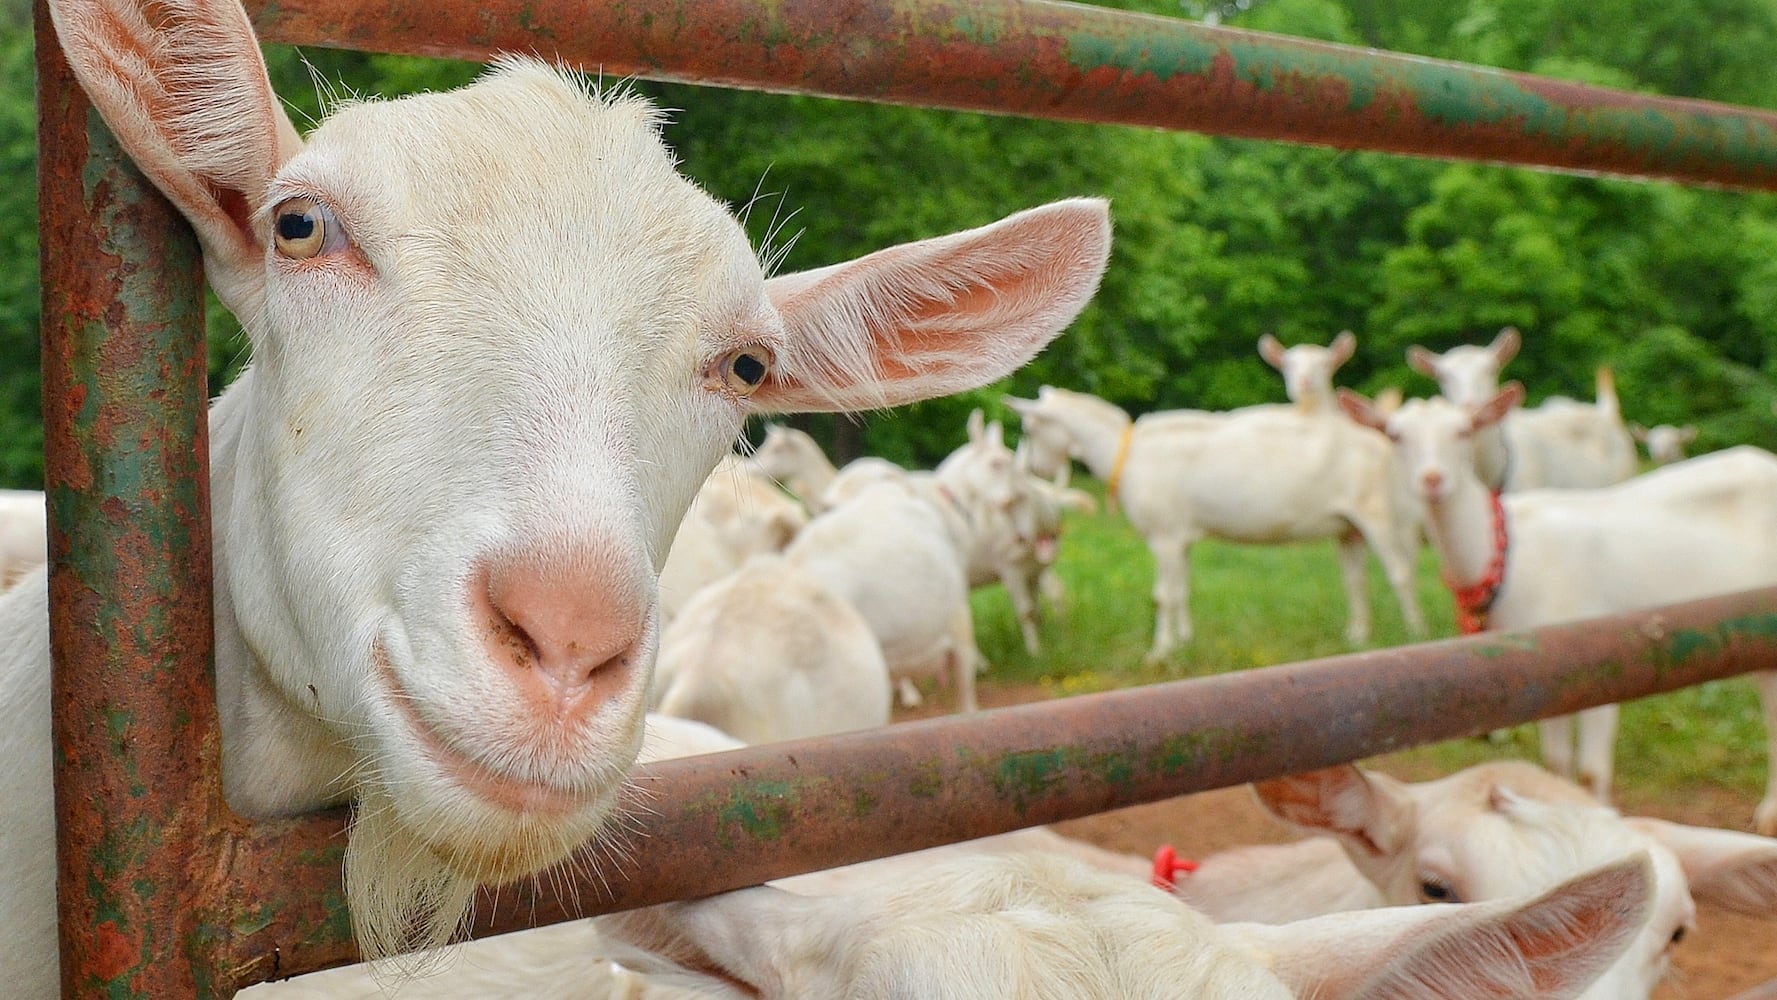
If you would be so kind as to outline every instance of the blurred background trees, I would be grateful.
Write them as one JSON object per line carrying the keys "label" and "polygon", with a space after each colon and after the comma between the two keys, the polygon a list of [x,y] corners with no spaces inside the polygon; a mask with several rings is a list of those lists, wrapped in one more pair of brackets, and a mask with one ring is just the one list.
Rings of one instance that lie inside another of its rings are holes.
{"label": "blurred background trees", "polygon": [[[743,212],[756,243],[780,252],[784,271],[816,266],[898,242],[972,226],[1053,198],[1092,193],[1112,199],[1117,245],[1101,293],[1072,329],[1030,367],[999,387],[890,413],[810,422],[843,457],[859,449],[909,463],[930,463],[959,442],[967,409],[1048,383],[1094,391],[1136,412],[1175,407],[1222,408],[1281,398],[1281,386],[1253,349],[1259,335],[1324,342],[1344,328],[1358,332],[1361,348],[1340,381],[1371,391],[1391,383],[1422,394],[1433,386],[1404,367],[1405,346],[1483,342],[1508,323],[1525,332],[1524,350],[1508,371],[1528,385],[1533,402],[1555,393],[1590,399],[1595,365],[1615,367],[1629,420],[1701,423],[1705,448],[1745,441],[1777,446],[1777,198],[1119,127],[1077,125],[640,82],[633,85],[676,111],[667,135],[689,175]],[[1104,0],[1110,6],[1557,76],[1642,91],[1777,108],[1777,7],[1766,0],[1454,0]],[[0,188],[0,486],[36,486],[40,472],[31,32],[26,0],[0,0],[0,167],[11,181]],[[300,127],[332,100],[456,86],[479,67],[363,54],[273,49],[273,73]],[[219,389],[248,358],[233,318],[215,309],[212,324],[213,388]]]}

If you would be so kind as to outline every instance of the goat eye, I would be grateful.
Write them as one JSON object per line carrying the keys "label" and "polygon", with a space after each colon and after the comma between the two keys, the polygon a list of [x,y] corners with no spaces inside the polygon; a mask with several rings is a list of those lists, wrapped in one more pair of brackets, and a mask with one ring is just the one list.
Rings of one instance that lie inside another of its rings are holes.
{"label": "goat eye", "polygon": [[719,376],[729,390],[742,397],[749,396],[760,387],[770,373],[774,359],[771,350],[761,346],[753,346],[730,351],[719,359],[717,366]]}
{"label": "goat eye", "polygon": [[1686,928],[1683,926],[1678,926],[1673,932],[1669,940],[1669,945],[1677,945],[1686,937]]}
{"label": "goat eye", "polygon": [[1423,901],[1430,902],[1458,902],[1456,895],[1448,885],[1437,879],[1428,878],[1422,881],[1420,887],[1420,894]]}
{"label": "goat eye", "polygon": [[280,255],[294,259],[312,259],[326,252],[337,249],[344,244],[344,231],[338,220],[327,206],[310,198],[298,197],[285,200],[276,206],[273,213],[273,234],[274,246]]}

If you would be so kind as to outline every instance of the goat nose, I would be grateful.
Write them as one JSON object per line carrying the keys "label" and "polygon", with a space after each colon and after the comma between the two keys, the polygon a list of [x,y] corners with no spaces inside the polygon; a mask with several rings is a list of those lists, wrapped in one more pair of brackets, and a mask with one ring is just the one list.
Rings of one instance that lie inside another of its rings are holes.
{"label": "goat nose", "polygon": [[522,695],[538,709],[569,717],[586,714],[626,690],[642,655],[650,613],[645,588],[628,578],[614,561],[557,556],[505,558],[478,568],[470,579],[470,598],[488,657],[506,672]]}
{"label": "goat nose", "polygon": [[1441,488],[1444,478],[1442,473],[1437,470],[1428,470],[1423,472],[1421,477],[1423,489],[1428,493],[1435,493]]}

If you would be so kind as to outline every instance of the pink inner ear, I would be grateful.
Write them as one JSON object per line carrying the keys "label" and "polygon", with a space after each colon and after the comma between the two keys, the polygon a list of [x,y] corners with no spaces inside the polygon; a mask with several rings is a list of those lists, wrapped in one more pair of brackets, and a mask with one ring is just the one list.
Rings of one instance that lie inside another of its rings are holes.
{"label": "pink inner ear", "polygon": [[244,242],[252,243],[252,207],[245,195],[237,190],[210,185],[212,194],[221,210],[242,234]]}

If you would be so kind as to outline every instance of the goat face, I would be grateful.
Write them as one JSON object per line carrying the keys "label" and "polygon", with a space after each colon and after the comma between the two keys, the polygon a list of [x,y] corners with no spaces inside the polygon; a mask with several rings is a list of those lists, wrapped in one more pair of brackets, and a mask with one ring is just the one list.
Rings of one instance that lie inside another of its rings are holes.
{"label": "goat face", "polygon": [[[540,863],[493,831],[550,816],[574,840],[593,832],[637,748],[647,671],[656,641],[654,574],[703,475],[739,431],[746,385],[724,367],[739,355],[768,363],[783,333],[744,233],[725,210],[676,173],[646,103],[595,98],[550,69],[521,62],[464,91],[348,108],[319,128],[272,182],[263,316],[253,326],[255,419],[230,536],[255,540],[226,553],[257,565],[227,567],[246,639],[280,689],[348,733],[363,773],[379,776],[406,827],[427,831],[442,856],[487,877],[509,877]],[[327,601],[280,601],[281,589],[334,595]],[[463,845],[494,845],[484,857]]]}

